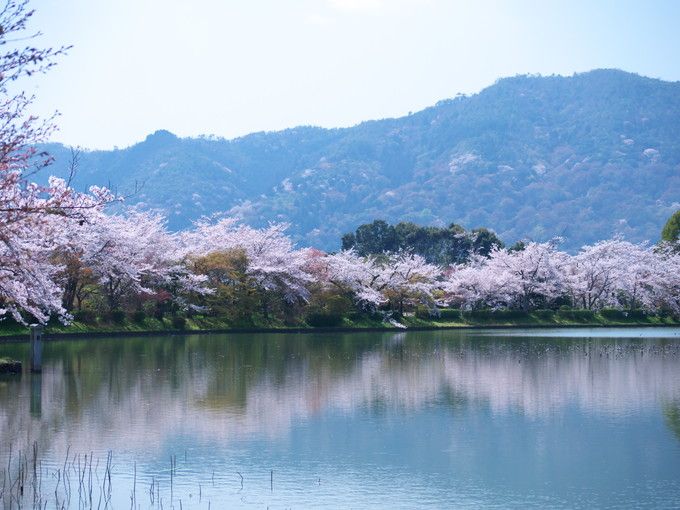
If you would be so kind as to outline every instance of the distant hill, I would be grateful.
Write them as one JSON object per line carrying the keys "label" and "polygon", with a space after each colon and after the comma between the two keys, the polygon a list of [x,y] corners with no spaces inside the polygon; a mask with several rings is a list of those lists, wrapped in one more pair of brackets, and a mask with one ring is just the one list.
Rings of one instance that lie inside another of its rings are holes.
{"label": "distant hill", "polygon": [[[441,101],[434,106],[405,117],[370,121],[345,129],[301,127],[278,132],[255,133],[235,140],[178,138],[167,131],[157,131],[142,142],[122,150],[85,152],[74,184],[79,188],[110,183],[123,192],[141,181],[145,187],[129,201],[161,209],[168,214],[171,228],[183,228],[200,216],[219,210],[230,210],[255,226],[272,221],[287,221],[300,244],[338,250],[342,234],[376,218],[442,226],[454,222],[469,228],[484,226],[494,229],[507,243],[523,238],[545,240],[557,235],[565,237],[568,250],[621,232],[629,241],[656,240],[665,221],[680,205],[680,85],[615,70],[597,70],[568,77],[519,76],[500,80],[478,94]],[[68,148],[52,143],[47,149],[57,158],[51,173],[63,174],[68,160]]]}

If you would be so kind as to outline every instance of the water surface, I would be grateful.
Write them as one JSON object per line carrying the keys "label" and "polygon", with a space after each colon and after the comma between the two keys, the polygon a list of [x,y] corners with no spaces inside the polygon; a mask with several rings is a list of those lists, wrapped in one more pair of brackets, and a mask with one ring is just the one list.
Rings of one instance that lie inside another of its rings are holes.
{"label": "water surface", "polygon": [[[415,508],[419,507],[506,508],[677,508],[680,500],[680,329],[630,329],[606,330],[510,330],[288,335],[276,334],[187,336],[63,341],[45,343],[43,374],[0,378],[0,476],[18,477],[18,450],[29,451],[27,464],[31,473],[32,445],[37,444],[39,497],[73,508],[89,505],[89,492],[95,508],[106,491],[104,469],[111,450],[111,508],[147,508],[188,508]],[[0,355],[28,360],[27,344],[0,344]],[[84,467],[86,455],[94,460],[92,476]]]}

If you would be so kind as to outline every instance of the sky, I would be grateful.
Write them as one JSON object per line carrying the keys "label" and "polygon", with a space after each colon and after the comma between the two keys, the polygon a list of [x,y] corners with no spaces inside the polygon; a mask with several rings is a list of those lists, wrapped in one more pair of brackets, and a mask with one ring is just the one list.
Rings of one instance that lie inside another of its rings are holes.
{"label": "sky", "polygon": [[122,148],[141,141],[156,130],[166,129],[182,137],[205,135],[233,138],[257,131],[277,130],[302,125],[345,127],[370,119],[401,116],[462,93],[472,94],[494,83],[498,78],[520,74],[566,75],[598,68],[616,68],[670,81],[680,81],[680,0],[620,1],[360,0],[33,0],[30,5],[37,10],[29,28],[43,32],[37,43],[44,46],[74,45],[50,73],[21,84],[37,95],[32,112],[44,117],[58,111],[58,128],[52,140],[91,149]]}

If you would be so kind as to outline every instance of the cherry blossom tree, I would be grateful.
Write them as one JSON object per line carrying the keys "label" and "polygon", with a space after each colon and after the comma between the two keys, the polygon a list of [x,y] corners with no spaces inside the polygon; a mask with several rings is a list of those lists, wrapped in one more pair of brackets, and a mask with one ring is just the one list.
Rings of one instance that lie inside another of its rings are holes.
{"label": "cherry blossom tree", "polygon": [[522,250],[514,251],[499,249],[492,251],[487,268],[493,273],[506,273],[510,281],[509,287],[513,293],[513,301],[510,305],[526,311],[539,304],[543,304],[559,297],[564,292],[563,269],[567,259],[567,255],[557,250],[556,246],[559,240],[555,240],[545,243],[528,242]]}
{"label": "cherry blossom tree", "polygon": [[27,2],[7,1],[0,10],[0,47],[10,48],[0,55],[0,318],[10,315],[20,322],[27,321],[26,313],[44,324],[52,314],[67,319],[61,300],[61,292],[54,279],[58,269],[51,259],[52,251],[60,242],[69,220],[86,221],[86,211],[99,207],[111,199],[111,195],[104,189],[94,187],[89,195],[77,193],[62,179],[52,178],[43,186],[30,182],[29,178],[37,171],[52,162],[48,155],[37,151],[36,144],[45,141],[54,129],[52,119],[42,122],[27,112],[33,98],[23,92],[11,93],[9,85],[33,74],[47,71],[68,48],[41,49],[30,46],[19,47],[22,40],[30,40],[38,34],[25,36],[25,31],[33,12],[27,8]]}
{"label": "cherry blossom tree", "polygon": [[656,281],[658,286],[657,309],[661,311],[667,311],[672,313],[677,316],[680,316],[680,252],[677,248],[677,243],[662,243],[654,252],[658,258],[659,262],[658,268],[659,276]]}
{"label": "cherry blossom tree", "polygon": [[645,244],[635,244],[627,242],[618,242],[619,252],[615,255],[622,267],[615,284],[615,294],[618,299],[618,303],[622,308],[635,309],[642,309],[653,312],[657,307],[661,296],[661,285],[664,278],[664,261],[655,251]]}
{"label": "cherry blossom tree", "polygon": [[69,262],[64,266],[70,270],[65,272],[63,286],[67,297],[69,292],[82,292],[83,286],[96,284],[96,290],[105,297],[109,310],[120,309],[124,297],[142,294],[154,295],[161,289],[181,308],[190,308],[190,295],[208,292],[203,284],[207,278],[192,273],[181,262],[182,255],[177,237],[166,230],[165,219],[162,215],[130,208],[122,214],[92,214],[88,221],[73,227],[70,232],[68,242],[62,246],[60,252],[66,254],[65,259]]}
{"label": "cherry blossom tree", "polygon": [[467,308],[476,308],[485,307],[496,308],[509,307],[527,310],[558,298],[564,291],[563,272],[568,256],[555,248],[555,242],[543,243],[530,242],[526,244],[522,250],[512,251],[498,248],[491,251],[488,258],[474,257],[469,265],[455,266],[444,286],[451,302],[457,303]]}
{"label": "cherry blossom tree", "polygon": [[404,305],[412,306],[420,303],[434,306],[434,299],[432,294],[441,271],[437,266],[427,263],[422,256],[402,251],[397,253],[388,255],[387,260],[383,262],[378,283],[378,287],[386,298],[391,302],[399,313],[404,313]]}
{"label": "cherry blossom tree", "polygon": [[101,215],[96,222],[86,225],[81,235],[85,249],[84,264],[91,269],[111,310],[120,308],[122,296],[129,293],[152,292],[151,288],[145,284],[159,272],[165,271],[165,253],[172,252],[173,247],[164,226],[164,219],[158,215],[134,210],[129,210],[127,214]]}
{"label": "cherry blossom tree", "polygon": [[326,269],[321,272],[330,284],[351,294],[360,305],[371,308],[376,308],[391,301],[400,313],[404,311],[404,305],[411,305],[422,302],[433,304],[432,292],[435,287],[435,281],[441,272],[438,267],[427,263],[422,256],[405,252],[401,252],[376,256],[359,257],[352,249],[325,257]]}
{"label": "cherry blossom tree", "polygon": [[327,283],[352,295],[357,303],[364,307],[375,308],[387,302],[387,298],[382,294],[381,289],[382,282],[381,277],[383,269],[377,262],[375,257],[360,257],[352,250],[347,250],[325,257],[326,268],[323,274],[326,279]]}
{"label": "cherry blossom tree", "polygon": [[618,259],[617,253],[620,240],[615,239],[600,242],[590,246],[586,246],[575,256],[570,259],[567,265],[565,282],[574,305],[588,310],[597,309],[615,304],[615,292],[616,282],[621,278],[622,272],[626,269],[620,264],[624,261]]}
{"label": "cherry blossom tree", "polygon": [[495,309],[509,306],[518,290],[516,286],[516,279],[507,271],[499,271],[497,267],[488,267],[489,260],[484,256],[474,255],[467,264],[461,264],[453,266],[447,271],[442,287],[445,293],[446,299],[449,303],[466,309],[472,309],[491,308]]}
{"label": "cherry blossom tree", "polygon": [[256,229],[246,225],[242,225],[232,218],[222,218],[215,220],[205,219],[199,222],[193,230],[183,233],[181,237],[182,250],[185,256],[204,256],[214,252],[221,252],[238,249],[243,251],[247,258],[247,274],[257,286],[265,291],[280,293],[286,302],[293,303],[306,300],[309,295],[308,285],[313,281],[311,275],[304,269],[307,262],[307,250],[295,249],[293,242],[286,234],[288,224],[270,224],[267,228]]}
{"label": "cherry blossom tree", "polygon": [[670,305],[676,278],[673,267],[677,259],[672,250],[654,249],[645,244],[634,244],[618,238],[614,238],[583,247],[579,253],[571,258],[566,268],[566,283],[575,305],[588,309],[600,309],[605,307],[624,308],[641,308],[652,311],[660,307],[662,302]]}

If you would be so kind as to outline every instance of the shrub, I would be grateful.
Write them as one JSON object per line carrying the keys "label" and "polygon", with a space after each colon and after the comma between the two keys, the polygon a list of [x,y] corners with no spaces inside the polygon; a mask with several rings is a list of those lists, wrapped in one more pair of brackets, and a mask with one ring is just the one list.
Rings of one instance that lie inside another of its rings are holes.
{"label": "shrub", "polygon": [[77,310],[74,314],[74,320],[82,323],[89,324],[95,324],[97,320],[96,314],[93,310],[87,309]]}
{"label": "shrub", "polygon": [[573,309],[567,310],[560,308],[557,314],[560,318],[569,320],[578,321],[592,321],[595,317],[595,312],[591,310],[579,309]]}
{"label": "shrub", "polygon": [[139,324],[143,324],[146,318],[146,313],[142,310],[136,310],[132,315],[132,319],[135,323]]}
{"label": "shrub", "polygon": [[246,317],[239,317],[229,322],[230,327],[237,328],[250,328],[256,326],[256,324],[252,316]]}
{"label": "shrub", "polygon": [[124,311],[119,309],[115,309],[110,312],[108,316],[109,321],[116,324],[120,324],[124,322],[126,316]]}
{"label": "shrub", "polygon": [[372,318],[371,314],[359,311],[351,311],[347,316],[351,321],[356,322],[366,318]]}
{"label": "shrub", "polygon": [[600,315],[606,319],[611,320],[625,321],[626,320],[635,320],[644,319],[646,315],[644,311],[638,309],[630,310],[608,309],[603,309],[599,311]]}
{"label": "shrub", "polygon": [[[56,315],[52,315],[48,320],[48,321],[45,326],[49,327],[53,327],[62,325],[61,319],[57,316]],[[29,323],[33,322],[32,319]]]}
{"label": "shrub", "polygon": [[462,317],[461,310],[452,308],[445,308],[439,310],[439,317],[441,320],[456,321],[461,321]]}
{"label": "shrub", "polygon": [[352,311],[353,305],[351,300],[344,296],[336,295],[326,297],[325,308],[330,315],[336,315],[343,316]]}
{"label": "shrub", "polygon": [[186,328],[186,320],[184,317],[180,316],[176,316],[172,318],[172,325],[173,329],[182,330]]}
{"label": "shrub", "polygon": [[664,306],[656,312],[656,315],[662,318],[671,318],[675,320],[679,320],[680,318],[675,312],[675,311]]}
{"label": "shrub", "polygon": [[638,320],[641,319],[645,319],[648,315],[646,311],[641,309],[636,309],[632,310],[628,310],[628,316],[630,319],[634,319]]}
{"label": "shrub", "polygon": [[431,308],[425,305],[417,305],[415,312],[415,316],[421,319],[428,320],[441,318],[441,314],[442,310],[438,308]]}
{"label": "shrub", "polygon": [[428,319],[430,318],[429,313],[429,311],[426,306],[420,305],[418,307],[417,305],[415,312],[415,316],[418,318],[424,319]]}
{"label": "shrub", "polygon": [[486,321],[498,321],[522,319],[527,317],[527,313],[519,310],[476,310],[469,312],[469,317],[475,320]]}
{"label": "shrub", "polygon": [[535,310],[532,314],[537,318],[543,320],[549,320],[553,318],[554,318],[555,312],[552,310]]}
{"label": "shrub", "polygon": [[307,315],[307,322],[310,326],[315,327],[336,327],[342,324],[342,315],[320,312],[312,312]]}

